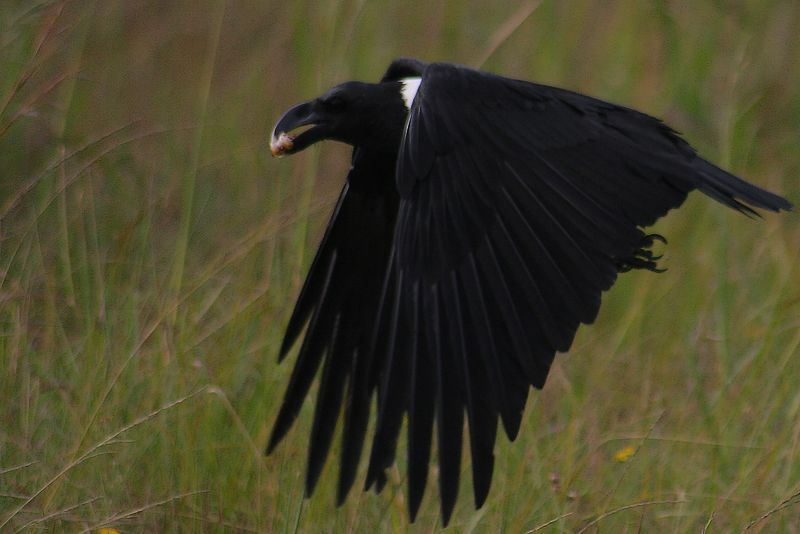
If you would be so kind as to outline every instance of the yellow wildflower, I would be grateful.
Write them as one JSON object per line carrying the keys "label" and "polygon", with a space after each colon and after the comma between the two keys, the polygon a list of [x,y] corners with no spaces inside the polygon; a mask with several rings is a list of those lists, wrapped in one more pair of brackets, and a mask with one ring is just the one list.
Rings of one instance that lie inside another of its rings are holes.
{"label": "yellow wildflower", "polygon": [[625,462],[629,460],[636,452],[636,448],[632,446],[628,445],[617,451],[614,455],[614,460],[618,462]]}

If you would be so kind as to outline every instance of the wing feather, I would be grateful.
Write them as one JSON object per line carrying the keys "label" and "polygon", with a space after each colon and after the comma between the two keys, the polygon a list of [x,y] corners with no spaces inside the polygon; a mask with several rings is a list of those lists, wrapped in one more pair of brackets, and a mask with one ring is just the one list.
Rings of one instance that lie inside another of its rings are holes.
{"label": "wing feather", "polygon": [[463,434],[463,403],[462,396],[463,372],[459,355],[463,351],[464,341],[462,332],[457,331],[459,321],[449,322],[450,310],[445,304],[448,300],[444,291],[436,284],[427,292],[426,307],[426,336],[429,342],[429,353],[437,368],[437,426],[438,456],[440,468],[439,483],[443,522],[448,521],[458,495]]}
{"label": "wing feather", "polygon": [[[492,379],[485,379],[488,370],[483,368],[483,360],[473,352],[473,345],[468,342],[472,324],[462,302],[464,286],[459,283],[459,275],[453,272],[443,286],[444,299],[450,322],[450,328],[454,351],[452,355],[453,363],[459,370],[456,376],[461,381],[469,424],[469,437],[471,453],[474,491],[476,506],[480,506],[488,492],[494,464],[493,449],[497,424],[496,398],[498,394],[494,389]],[[453,411],[457,410],[458,440],[454,440],[453,447],[458,447],[458,451],[446,451],[449,456],[460,459],[462,419],[463,408],[460,404],[453,407]],[[448,518],[456,497],[452,495],[453,502],[448,502],[448,511],[443,515]]]}
{"label": "wing feather", "polygon": [[392,159],[356,148],[353,155],[353,164],[287,327],[281,353],[284,357],[305,326],[306,331],[293,372],[268,444],[267,453],[271,452],[294,422],[318,370],[322,367],[322,375],[314,413],[306,479],[306,494],[312,493],[330,450],[338,417],[343,413],[345,422],[342,437],[341,467],[337,496],[339,502],[343,501],[354,481],[368,421],[370,400],[378,385],[376,374],[382,362],[373,363],[373,337],[379,322],[378,311],[387,270],[390,265],[391,247],[399,199],[393,184]]}
{"label": "wing feather", "polygon": [[411,374],[410,379],[408,434],[408,488],[409,510],[412,522],[416,516],[423,497],[428,475],[428,464],[430,456],[432,432],[436,402],[435,365],[427,349],[427,344],[424,333],[422,302],[420,295],[420,281],[415,281],[411,286],[410,295],[403,295],[402,299],[408,299],[411,322],[409,333],[411,347],[408,356],[411,362]]}

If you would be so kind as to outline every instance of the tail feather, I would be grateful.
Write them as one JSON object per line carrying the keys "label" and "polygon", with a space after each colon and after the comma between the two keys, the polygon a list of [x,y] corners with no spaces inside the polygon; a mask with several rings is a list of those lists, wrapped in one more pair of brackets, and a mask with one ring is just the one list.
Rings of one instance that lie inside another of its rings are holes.
{"label": "tail feather", "polygon": [[792,204],[783,197],[753,185],[722,169],[704,160],[698,158],[697,168],[703,179],[697,186],[699,190],[718,201],[743,213],[750,216],[759,216],[753,208],[760,208],[772,211],[792,210]]}

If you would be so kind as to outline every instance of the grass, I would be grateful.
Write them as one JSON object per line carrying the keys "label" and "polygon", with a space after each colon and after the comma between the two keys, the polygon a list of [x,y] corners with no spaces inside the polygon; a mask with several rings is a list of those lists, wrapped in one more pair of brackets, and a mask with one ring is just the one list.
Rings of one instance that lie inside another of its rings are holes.
{"label": "grass", "polygon": [[[381,496],[353,491],[344,507],[334,508],[335,462],[328,462],[315,498],[304,501],[301,490],[312,403],[273,456],[261,455],[293,362],[275,364],[280,335],[347,167],[348,149],[331,144],[279,162],[268,157],[266,137],[280,111],[344,79],[377,79],[390,60],[400,54],[479,65],[509,75],[572,88],[664,117],[710,158],[798,203],[800,96],[800,7],[792,0],[684,3],[582,0],[480,3],[280,2],[175,1],[170,3],[8,0],[0,3],[0,399],[0,531],[93,531],[109,526],[121,531],[366,532],[385,530],[434,531],[440,527],[433,481],[416,524],[406,522],[402,457]],[[652,229],[667,236],[663,274],[627,273],[607,295],[597,323],[581,329],[570,353],[559,356],[545,390],[531,394],[520,435],[514,444],[500,437],[492,492],[483,510],[473,510],[468,465],[450,530],[459,532],[800,531],[800,271],[797,266],[800,225],[795,213],[752,221],[697,194]]]}

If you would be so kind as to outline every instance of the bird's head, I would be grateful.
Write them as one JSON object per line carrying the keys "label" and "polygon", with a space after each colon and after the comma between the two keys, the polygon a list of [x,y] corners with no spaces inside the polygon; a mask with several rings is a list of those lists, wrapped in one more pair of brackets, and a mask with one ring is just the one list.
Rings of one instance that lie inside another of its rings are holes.
{"label": "bird's head", "polygon": [[375,84],[359,82],[346,82],[331,89],[316,99],[296,105],[282,115],[273,129],[270,142],[272,155],[277,157],[298,152],[319,141],[327,139],[340,141],[355,146],[396,147],[399,142],[407,111],[403,101],[400,82]]}

